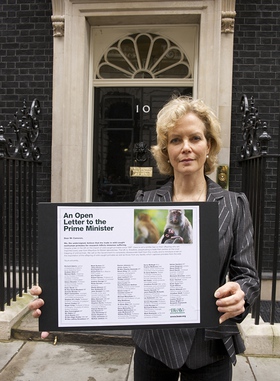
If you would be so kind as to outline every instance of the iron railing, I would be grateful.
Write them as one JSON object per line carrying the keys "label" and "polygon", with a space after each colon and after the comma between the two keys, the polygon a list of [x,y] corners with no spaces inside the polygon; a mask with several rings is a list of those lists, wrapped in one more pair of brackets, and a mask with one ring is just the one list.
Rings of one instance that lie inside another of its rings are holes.
{"label": "iron railing", "polygon": [[[0,271],[0,311],[4,310],[5,302],[9,305],[11,300],[16,300],[17,295],[21,296],[33,284],[37,282],[37,169],[39,164],[40,152],[36,144],[39,133],[39,123],[37,117],[40,112],[40,103],[35,98],[28,113],[25,102],[21,111],[15,114],[13,121],[9,123],[8,127],[13,129],[16,138],[14,143],[5,137],[4,128],[0,126]],[[257,268],[261,280],[264,273],[264,261],[268,253],[263,251],[268,240],[272,244],[270,256],[271,278],[270,323],[274,325],[276,313],[276,291],[279,254],[280,164],[280,154],[268,154],[268,143],[271,138],[267,131],[267,125],[258,118],[258,112],[254,105],[253,97],[249,102],[245,94],[241,100],[243,143],[241,151],[242,179],[242,189],[249,199],[255,232],[255,249]],[[256,302],[252,312],[255,319],[255,324],[259,324],[261,309],[261,297]],[[280,148],[280,136],[278,144]],[[269,209],[269,213],[265,212]]]}
{"label": "iron railing", "polygon": [[[264,275],[266,272],[271,283],[271,298],[263,308],[269,308],[271,311],[265,311],[269,316],[270,325],[276,323],[276,293],[279,253],[279,221],[280,199],[280,154],[268,154],[268,144],[271,138],[267,131],[267,124],[258,117],[258,111],[255,104],[253,96],[249,102],[247,96],[243,95],[241,100],[242,122],[243,144],[241,151],[242,179],[242,190],[246,194],[249,201],[253,222],[255,234],[255,251],[257,268],[260,279],[264,279]],[[260,296],[255,304],[252,312],[255,319],[255,324],[259,324],[262,310],[262,301]],[[279,153],[280,141],[279,136],[278,149]]]}
{"label": "iron railing", "polygon": [[4,127],[0,125],[0,242],[0,311],[4,310],[5,304],[10,305],[12,300],[16,300],[17,295],[21,296],[37,279],[37,256],[36,252],[37,238],[37,169],[39,164],[40,152],[36,144],[39,133],[39,122],[37,117],[40,113],[40,102],[36,99],[32,102],[29,112],[24,101],[22,110],[15,113],[13,120],[8,125],[8,134],[10,138],[6,138]]}

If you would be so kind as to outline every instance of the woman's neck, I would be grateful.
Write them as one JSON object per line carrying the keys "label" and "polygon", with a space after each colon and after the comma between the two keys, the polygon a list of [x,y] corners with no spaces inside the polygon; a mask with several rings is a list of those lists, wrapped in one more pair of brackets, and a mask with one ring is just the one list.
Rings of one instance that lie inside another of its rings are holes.
{"label": "woman's neck", "polygon": [[181,202],[186,201],[184,202],[188,202],[206,201],[207,185],[206,180],[204,175],[195,178],[188,176],[181,178],[174,178],[173,189],[173,201]]}

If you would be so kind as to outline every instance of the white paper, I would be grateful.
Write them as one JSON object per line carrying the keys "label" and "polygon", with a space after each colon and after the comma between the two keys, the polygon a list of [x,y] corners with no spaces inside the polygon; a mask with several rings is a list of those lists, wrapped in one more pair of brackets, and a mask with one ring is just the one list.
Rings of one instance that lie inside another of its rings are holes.
{"label": "white paper", "polygon": [[131,206],[101,207],[57,206],[58,244],[58,327],[78,327],[180,324],[200,323],[200,287],[199,206],[186,207],[184,211],[192,214],[193,243],[173,244],[149,243],[135,243],[136,232],[135,221],[137,214],[146,212],[152,215],[153,224],[164,226],[169,207],[157,206],[144,211],[145,207]]}

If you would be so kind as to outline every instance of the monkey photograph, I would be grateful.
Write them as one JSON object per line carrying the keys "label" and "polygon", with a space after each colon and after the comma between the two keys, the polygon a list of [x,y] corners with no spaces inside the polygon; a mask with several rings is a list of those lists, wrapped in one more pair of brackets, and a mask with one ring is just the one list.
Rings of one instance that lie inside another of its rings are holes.
{"label": "monkey photograph", "polygon": [[193,241],[192,215],[192,211],[185,211],[181,209],[160,210],[146,209],[135,210],[134,243],[146,243],[150,244],[154,243],[167,244],[173,244],[192,243]]}
{"label": "monkey photograph", "polygon": [[[182,238],[184,244],[185,243],[192,243],[193,241],[193,231],[192,226],[189,220],[185,215],[184,210],[178,209],[172,209],[168,211],[165,228],[164,229],[164,233],[167,232],[168,233],[167,229],[171,229],[174,234],[173,238],[174,236]],[[167,243],[161,241],[164,240],[164,235],[163,233],[163,235],[160,240],[161,243]],[[171,237],[168,239],[172,239]],[[172,242],[167,242],[170,243]]]}
{"label": "monkey photograph", "polygon": [[183,238],[180,236],[176,235],[174,230],[171,228],[166,228],[163,234],[163,238],[161,239],[160,243],[165,244],[173,244],[177,243],[181,244],[184,243]]}
{"label": "monkey photograph", "polygon": [[149,214],[145,213],[141,213],[136,216],[135,222],[135,226],[136,234],[135,243],[147,243],[149,244],[158,242],[160,238],[159,230],[153,222]]}

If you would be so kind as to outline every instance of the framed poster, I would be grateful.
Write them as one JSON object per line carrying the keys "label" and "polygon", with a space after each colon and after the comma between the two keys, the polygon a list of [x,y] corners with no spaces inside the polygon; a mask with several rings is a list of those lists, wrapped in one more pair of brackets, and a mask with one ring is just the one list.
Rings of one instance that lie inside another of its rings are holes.
{"label": "framed poster", "polygon": [[42,297],[45,302],[39,322],[39,330],[44,331],[116,329],[154,328],[173,327],[212,327],[218,325],[219,314],[216,307],[214,293],[218,286],[219,263],[218,234],[218,203],[134,203],[98,203],[68,204],[40,203],[39,208],[39,279],[43,292]]}

